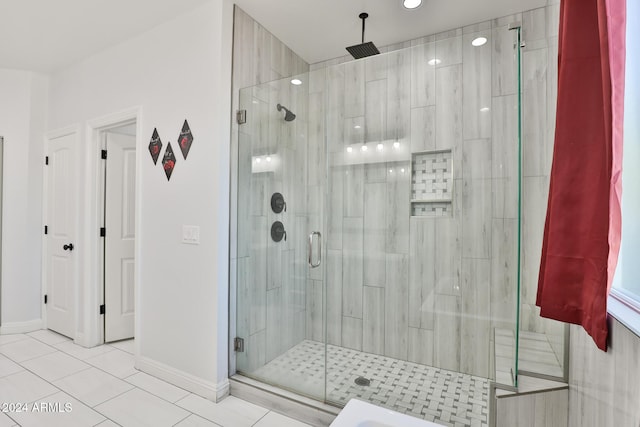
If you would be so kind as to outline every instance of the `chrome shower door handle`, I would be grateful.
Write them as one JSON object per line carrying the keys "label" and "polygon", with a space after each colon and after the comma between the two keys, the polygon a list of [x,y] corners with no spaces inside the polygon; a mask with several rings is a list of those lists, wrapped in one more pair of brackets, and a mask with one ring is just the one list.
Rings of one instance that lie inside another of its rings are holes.
{"label": "chrome shower door handle", "polygon": [[[321,262],[322,255],[321,240],[321,233],[317,231],[314,231],[309,234],[308,245],[308,263],[311,268],[315,268],[320,266]],[[313,240],[314,235],[317,236],[318,245],[318,249],[319,255],[318,253],[317,263],[313,262]]]}

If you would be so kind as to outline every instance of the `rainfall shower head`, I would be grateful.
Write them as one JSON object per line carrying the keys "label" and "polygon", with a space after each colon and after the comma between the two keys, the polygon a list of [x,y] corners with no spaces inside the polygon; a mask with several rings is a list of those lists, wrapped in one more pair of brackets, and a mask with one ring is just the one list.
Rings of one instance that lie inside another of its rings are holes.
{"label": "rainfall shower head", "polygon": [[277,104],[277,110],[280,111],[284,110],[285,111],[285,115],[284,120],[289,122],[295,120],[296,116],[296,115],[285,107],[280,104]]}
{"label": "rainfall shower head", "polygon": [[362,21],[362,43],[360,44],[347,47],[346,50],[352,55],[354,59],[358,59],[379,54],[381,54],[373,42],[364,43],[365,25],[365,21],[368,17],[368,13],[360,13],[359,17]]}

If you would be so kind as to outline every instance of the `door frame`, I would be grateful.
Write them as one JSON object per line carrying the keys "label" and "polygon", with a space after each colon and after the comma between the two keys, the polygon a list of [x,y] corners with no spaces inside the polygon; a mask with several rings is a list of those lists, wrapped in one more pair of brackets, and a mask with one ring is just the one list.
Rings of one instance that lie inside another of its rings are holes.
{"label": "door frame", "polygon": [[[73,166],[76,167],[76,176],[80,177],[78,165],[79,154],[80,128],[79,124],[72,125],[47,132],[44,137],[44,152],[42,157],[44,174],[43,172],[42,213],[42,231],[48,223],[48,198],[49,184],[47,166],[45,162],[45,157],[49,155],[49,150],[50,142],[55,139],[67,136],[74,136],[75,157]],[[45,235],[43,230],[42,235],[41,285],[41,299],[40,297],[41,308],[42,324],[44,328],[48,328],[47,319],[47,308],[44,302],[44,298],[48,291],[47,273],[48,263],[48,248],[47,241],[48,235]],[[75,340],[77,343],[79,337],[78,333],[81,329],[79,323],[79,288],[78,284],[80,275],[79,270],[81,255],[79,251],[72,273],[74,286],[73,288],[75,309],[74,318]],[[79,179],[75,189],[76,194],[74,210],[78,219],[74,231],[76,241],[80,241],[80,212],[79,210],[81,193]]]}
{"label": "door frame", "polygon": [[2,231],[3,205],[2,201],[4,188],[3,189],[4,169],[4,137],[0,134],[0,330],[2,330],[2,315],[1,304],[3,296],[2,271]]}
{"label": "door frame", "polygon": [[87,249],[87,260],[82,281],[87,284],[82,303],[85,315],[85,332],[83,345],[89,347],[104,344],[104,316],[99,313],[99,308],[104,302],[104,283],[103,279],[104,261],[104,238],[99,235],[100,228],[104,226],[105,165],[101,160],[101,151],[104,147],[103,132],[108,130],[135,122],[136,130],[136,168],[135,177],[136,181],[135,220],[136,236],[134,253],[135,259],[135,327],[134,336],[136,337],[135,352],[138,356],[140,340],[138,316],[140,305],[140,246],[137,234],[141,226],[140,206],[142,158],[142,108],[137,106],[89,120],[86,124],[87,145],[85,163],[87,167],[86,179],[84,183],[85,205],[84,242]]}

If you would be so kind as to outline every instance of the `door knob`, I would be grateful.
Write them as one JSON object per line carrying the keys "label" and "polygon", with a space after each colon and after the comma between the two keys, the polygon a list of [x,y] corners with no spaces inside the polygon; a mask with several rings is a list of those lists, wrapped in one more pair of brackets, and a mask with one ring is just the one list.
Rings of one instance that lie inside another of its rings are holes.
{"label": "door knob", "polygon": [[74,245],[71,243],[63,245],[63,250],[67,250],[72,251],[74,249]]}

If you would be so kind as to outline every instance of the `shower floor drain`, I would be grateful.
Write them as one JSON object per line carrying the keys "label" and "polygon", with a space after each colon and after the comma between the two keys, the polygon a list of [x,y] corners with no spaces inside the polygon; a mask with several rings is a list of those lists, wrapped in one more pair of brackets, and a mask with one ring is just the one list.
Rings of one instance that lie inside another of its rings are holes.
{"label": "shower floor drain", "polygon": [[371,382],[370,380],[361,376],[357,378],[356,378],[354,382],[358,385],[361,386],[369,386]]}

